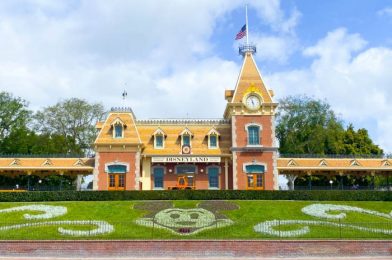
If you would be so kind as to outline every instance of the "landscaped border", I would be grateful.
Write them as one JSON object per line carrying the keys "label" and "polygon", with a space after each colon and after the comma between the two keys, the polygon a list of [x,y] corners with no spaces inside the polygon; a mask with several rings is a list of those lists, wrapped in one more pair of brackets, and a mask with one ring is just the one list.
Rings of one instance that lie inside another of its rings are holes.
{"label": "landscaped border", "polygon": [[380,191],[287,191],[255,191],[233,190],[178,190],[174,191],[79,191],[64,191],[42,192],[0,192],[0,202],[20,202],[53,201],[108,201],[131,200],[295,200],[318,201],[392,201],[392,192]]}

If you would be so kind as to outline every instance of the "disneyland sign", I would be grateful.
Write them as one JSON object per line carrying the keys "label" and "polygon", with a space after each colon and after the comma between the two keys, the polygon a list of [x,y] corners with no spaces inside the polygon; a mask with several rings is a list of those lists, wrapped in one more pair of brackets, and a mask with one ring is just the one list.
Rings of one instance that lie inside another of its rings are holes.
{"label": "disneyland sign", "polygon": [[217,163],[221,162],[221,158],[219,157],[214,157],[196,156],[170,156],[166,157],[152,157],[152,162],[155,163]]}

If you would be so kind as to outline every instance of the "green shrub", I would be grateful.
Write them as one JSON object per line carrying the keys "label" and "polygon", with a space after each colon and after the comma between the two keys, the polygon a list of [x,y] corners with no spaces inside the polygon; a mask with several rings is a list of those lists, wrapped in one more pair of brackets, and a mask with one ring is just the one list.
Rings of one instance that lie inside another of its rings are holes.
{"label": "green shrub", "polygon": [[392,201],[392,192],[380,191],[254,191],[232,190],[217,191],[207,190],[178,190],[174,191],[78,191],[63,191],[41,192],[0,192],[0,202],[18,202],[41,201],[107,201],[130,200],[298,200],[331,201]]}

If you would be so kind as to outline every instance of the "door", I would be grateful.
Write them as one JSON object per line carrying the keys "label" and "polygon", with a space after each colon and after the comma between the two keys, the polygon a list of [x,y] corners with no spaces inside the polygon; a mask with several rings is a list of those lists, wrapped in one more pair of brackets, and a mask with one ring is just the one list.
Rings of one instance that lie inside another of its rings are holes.
{"label": "door", "polygon": [[247,189],[250,190],[264,190],[264,174],[248,174],[247,177]]}
{"label": "door", "polygon": [[109,174],[108,177],[108,181],[109,185],[108,189],[111,190],[125,190],[125,184],[126,178],[125,174]]}

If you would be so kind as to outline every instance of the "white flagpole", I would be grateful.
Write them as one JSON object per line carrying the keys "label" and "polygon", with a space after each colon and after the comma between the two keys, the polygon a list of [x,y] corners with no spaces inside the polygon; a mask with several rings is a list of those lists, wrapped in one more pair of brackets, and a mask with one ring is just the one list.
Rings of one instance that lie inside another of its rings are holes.
{"label": "white flagpole", "polygon": [[249,35],[248,28],[248,17],[247,8],[247,4],[246,6],[246,44],[248,45],[249,44],[248,39]]}

